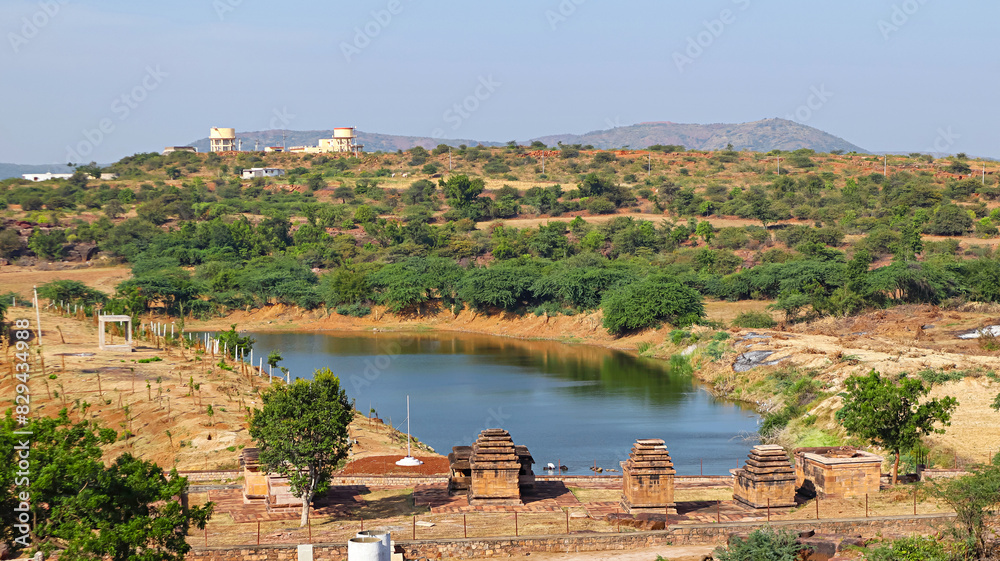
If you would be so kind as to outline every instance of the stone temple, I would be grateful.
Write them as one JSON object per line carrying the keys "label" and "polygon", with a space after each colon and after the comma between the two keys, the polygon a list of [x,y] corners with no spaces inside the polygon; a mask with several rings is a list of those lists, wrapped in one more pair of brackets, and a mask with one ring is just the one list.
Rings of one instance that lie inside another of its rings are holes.
{"label": "stone temple", "polygon": [[623,479],[623,494],[621,504],[626,513],[676,513],[676,505],[674,501],[674,477],[676,473],[668,451],[662,439],[638,439],[633,447],[628,460],[622,463]]}
{"label": "stone temple", "polygon": [[794,469],[784,448],[774,445],[757,445],[752,450],[743,469],[732,470],[734,477],[734,499],[738,502],[755,509],[788,507],[795,506],[796,480]]}
{"label": "stone temple", "polygon": [[533,487],[535,480],[532,468],[533,460],[526,446],[515,446],[509,432],[501,429],[485,429],[479,436],[473,446],[456,446],[449,455],[450,471],[448,490],[450,494],[467,493],[471,506],[494,505],[522,505],[521,490]]}

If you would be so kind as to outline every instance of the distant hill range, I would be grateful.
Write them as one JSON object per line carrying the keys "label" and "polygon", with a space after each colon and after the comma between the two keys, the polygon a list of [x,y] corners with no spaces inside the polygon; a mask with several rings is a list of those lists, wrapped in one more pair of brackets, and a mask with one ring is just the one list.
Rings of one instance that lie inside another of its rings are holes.
{"label": "distant hill range", "polygon": [[20,178],[22,174],[35,173],[44,173],[48,172],[55,173],[71,173],[73,170],[64,164],[51,164],[29,165],[4,163],[0,163],[0,180],[10,178]]}
{"label": "distant hill range", "polygon": [[740,124],[686,124],[667,122],[650,122],[591,132],[580,135],[554,135],[537,138],[550,146],[558,143],[591,145],[603,149],[621,148],[627,146],[632,149],[642,149],[652,145],[682,145],[689,149],[702,150],[723,150],[731,143],[734,149],[766,152],[777,149],[788,150],[807,148],[822,152],[838,151],[866,153],[864,149],[845,140],[815,128],[788,120],[775,118]]}
{"label": "distant hill range", "polygon": [[[721,150],[732,144],[735,149],[767,152],[775,149],[786,150],[808,148],[821,152],[841,151],[867,153],[865,149],[818,129],[788,120],[778,118],[738,124],[683,124],[667,122],[650,122],[590,132],[579,135],[568,134],[545,136],[518,142],[526,145],[536,139],[554,147],[557,143],[591,145],[600,149],[643,149],[653,145],[682,145],[688,149],[703,150]],[[442,143],[452,146],[467,145],[502,146],[505,142],[468,139],[439,139],[426,136],[407,136],[373,133],[358,131],[358,141],[365,146],[365,152],[407,150],[418,145],[430,149]],[[320,138],[332,138],[333,129],[306,131],[277,130],[238,132],[237,137],[242,140],[242,150],[263,149],[268,146],[316,146]],[[66,173],[70,170],[64,164],[36,165],[0,164],[0,179],[19,177],[25,173]],[[209,151],[209,142],[207,137],[188,144],[203,152]]]}
{"label": "distant hill range", "polygon": [[[667,122],[651,122],[591,132],[580,135],[568,134],[545,136],[519,142],[527,145],[533,139],[554,147],[557,143],[591,145],[599,149],[619,149],[627,146],[631,149],[643,149],[653,145],[682,145],[689,149],[702,150],[721,150],[732,144],[735,149],[765,152],[776,149],[785,150],[808,148],[821,152],[838,151],[868,153],[864,149],[845,140],[815,128],[784,119],[766,119],[760,121],[736,124],[683,124]],[[358,130],[358,142],[364,145],[366,152],[406,150],[418,145],[429,149],[441,144],[499,146],[506,142],[465,139],[438,139],[429,137],[392,135],[366,132]],[[243,150],[252,150],[256,146],[261,150],[266,146],[316,146],[320,138],[331,138],[334,130],[296,131],[271,130],[267,131],[238,132],[237,137],[243,140]],[[207,137],[190,144],[200,151],[209,150],[209,142]]]}

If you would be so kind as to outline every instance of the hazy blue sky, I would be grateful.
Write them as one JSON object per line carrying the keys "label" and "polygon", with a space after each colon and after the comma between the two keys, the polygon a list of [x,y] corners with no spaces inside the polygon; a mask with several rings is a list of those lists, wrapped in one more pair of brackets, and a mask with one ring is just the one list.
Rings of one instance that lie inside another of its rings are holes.
{"label": "hazy blue sky", "polygon": [[403,0],[337,1],[184,0],[167,2],[38,0],[2,0],[0,11],[2,87],[0,91],[0,162],[62,163],[75,158],[108,162],[136,152],[153,151],[206,137],[210,126],[230,126],[242,131],[282,128],[304,130],[351,126],[370,132],[504,141],[560,133],[578,133],[647,121],[740,122],[789,116],[872,150],[966,152],[972,155],[1000,156],[995,136],[1000,118],[994,108],[1000,65],[997,30],[1000,3],[983,1],[879,0],[826,2],[735,0],[680,2],[572,0],[477,2]]}

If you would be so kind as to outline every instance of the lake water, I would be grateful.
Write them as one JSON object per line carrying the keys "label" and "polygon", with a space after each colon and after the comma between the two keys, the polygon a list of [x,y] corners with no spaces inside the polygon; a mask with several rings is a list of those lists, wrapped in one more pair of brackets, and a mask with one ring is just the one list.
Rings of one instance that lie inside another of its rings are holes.
{"label": "lake water", "polygon": [[588,474],[595,461],[602,468],[618,468],[637,438],[663,438],[680,475],[698,475],[703,465],[704,474],[728,474],[728,470],[742,464],[752,444],[739,436],[757,431],[757,414],[734,403],[717,401],[689,376],[671,373],[664,362],[597,347],[452,333],[253,333],[256,356],[265,356],[270,350],[279,349],[293,377],[310,378],[315,370],[328,366],[337,376],[360,412],[374,408],[382,419],[405,431],[406,395],[410,396],[412,434],[445,456],[456,445],[471,445],[481,430],[488,428],[508,429],[516,445],[527,445],[536,461],[536,474],[547,462],[566,464],[569,473]]}

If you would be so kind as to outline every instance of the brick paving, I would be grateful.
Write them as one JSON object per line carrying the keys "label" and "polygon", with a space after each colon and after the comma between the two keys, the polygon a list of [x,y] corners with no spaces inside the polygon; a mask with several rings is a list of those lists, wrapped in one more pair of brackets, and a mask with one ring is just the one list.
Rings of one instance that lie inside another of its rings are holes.
{"label": "brick paving", "polygon": [[[208,491],[208,498],[215,503],[215,512],[219,514],[229,514],[236,523],[298,519],[301,515],[301,507],[287,508],[272,511],[268,511],[262,499],[245,503],[241,489],[228,489]],[[327,493],[314,499],[313,515],[338,517],[346,516],[364,504],[361,494],[368,489],[362,486],[341,486],[332,488]]]}
{"label": "brick paving", "polygon": [[415,486],[413,494],[415,506],[428,506],[433,513],[515,512],[560,512],[565,507],[583,506],[562,482],[554,481],[536,482],[534,489],[522,493],[523,506],[502,505],[473,507],[469,505],[467,495],[448,496],[447,484],[419,485]]}
{"label": "brick paving", "polygon": [[[536,481],[535,488],[522,494],[523,506],[491,506],[473,507],[469,505],[467,495],[448,496],[446,483],[425,484],[413,486],[413,499],[416,507],[426,506],[433,514],[518,513],[560,512],[566,508],[583,508],[588,516],[594,519],[602,519],[608,514],[623,512],[619,501],[597,501],[581,503],[562,481]],[[685,523],[694,524],[721,522],[762,521],[767,519],[766,511],[756,511],[731,500],[715,501],[677,501],[677,514],[670,515],[671,524]],[[215,513],[229,514],[236,523],[289,520],[298,519],[302,511],[296,507],[268,511],[262,500],[246,501],[240,489],[208,490],[208,499],[215,503]],[[363,494],[370,490],[401,488],[397,486],[368,487],[361,485],[333,486],[326,494],[315,499],[313,513],[317,516],[339,518],[351,516],[366,503]],[[573,487],[593,489],[620,489],[620,482],[599,479],[588,482],[573,481]],[[717,485],[697,483],[684,485],[685,488],[709,488]],[[772,517],[782,513],[787,509],[772,509]]]}

